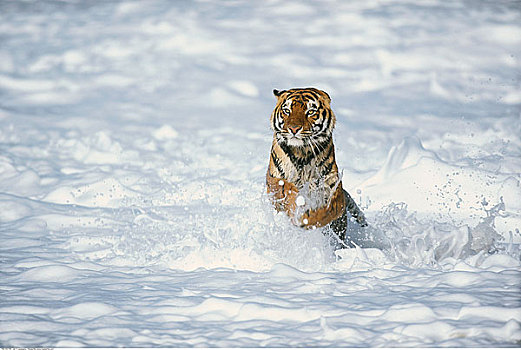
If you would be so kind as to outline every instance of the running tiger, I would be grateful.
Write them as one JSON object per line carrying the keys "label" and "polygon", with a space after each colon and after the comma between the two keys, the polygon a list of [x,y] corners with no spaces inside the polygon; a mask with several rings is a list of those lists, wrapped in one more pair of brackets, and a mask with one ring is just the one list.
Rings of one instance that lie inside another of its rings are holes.
{"label": "running tiger", "polygon": [[349,194],[343,189],[335,158],[332,134],[336,119],[330,107],[331,99],[326,92],[313,88],[297,88],[281,91],[273,90],[277,103],[270,120],[274,134],[266,179],[268,192],[276,210],[286,212],[294,224],[306,228],[329,227],[344,242],[347,225],[346,208],[362,227],[367,226],[365,217]]}

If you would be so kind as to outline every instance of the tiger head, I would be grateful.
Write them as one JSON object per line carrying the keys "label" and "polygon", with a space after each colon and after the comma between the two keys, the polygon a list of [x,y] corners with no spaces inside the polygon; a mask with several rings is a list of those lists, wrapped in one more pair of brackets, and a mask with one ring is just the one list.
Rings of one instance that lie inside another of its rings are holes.
{"label": "tiger head", "polygon": [[277,104],[271,116],[271,126],[274,131],[278,142],[295,147],[301,147],[312,146],[325,141],[331,137],[336,119],[330,107],[331,100],[328,94],[321,90],[313,88],[297,88],[282,91],[276,90],[272,90],[277,99]]}

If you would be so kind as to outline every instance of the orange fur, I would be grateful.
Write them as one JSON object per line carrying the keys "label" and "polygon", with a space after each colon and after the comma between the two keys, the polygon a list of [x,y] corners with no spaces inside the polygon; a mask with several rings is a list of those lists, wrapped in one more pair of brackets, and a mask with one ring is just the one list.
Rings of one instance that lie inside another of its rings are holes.
{"label": "orange fur", "polygon": [[[267,192],[271,197],[277,211],[285,211],[295,224],[305,228],[323,227],[342,216],[346,209],[345,199],[343,194],[341,181],[338,185],[334,193],[329,202],[326,206],[313,210],[309,210],[299,217],[295,217],[296,207],[296,201],[299,191],[295,185],[290,182],[283,179],[270,176],[269,171],[266,176],[267,186]],[[307,223],[303,222],[307,219]]]}

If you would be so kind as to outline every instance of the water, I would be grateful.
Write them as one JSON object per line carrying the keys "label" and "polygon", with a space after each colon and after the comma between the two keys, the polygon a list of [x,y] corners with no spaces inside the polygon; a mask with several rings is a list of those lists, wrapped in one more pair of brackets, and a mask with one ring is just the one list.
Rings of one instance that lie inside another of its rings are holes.
{"label": "water", "polygon": [[[7,347],[220,346],[368,346],[516,346],[521,338],[520,262],[521,226],[521,132],[519,82],[520,12],[508,2],[409,3],[351,2],[180,3],[116,1],[108,3],[43,2],[27,3],[2,1],[0,7],[0,158],[1,312],[0,343]],[[272,136],[267,122],[275,102],[271,90],[312,85],[329,92],[337,119],[334,142],[343,184],[365,212],[371,228],[360,232],[354,224],[350,234],[356,248],[335,250],[320,230],[304,231],[293,226],[285,215],[275,213],[265,194],[264,182]]]}

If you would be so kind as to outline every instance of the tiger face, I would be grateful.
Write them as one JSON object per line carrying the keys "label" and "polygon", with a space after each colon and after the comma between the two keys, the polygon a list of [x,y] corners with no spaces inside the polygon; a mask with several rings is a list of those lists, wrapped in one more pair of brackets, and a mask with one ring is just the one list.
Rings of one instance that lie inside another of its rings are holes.
{"label": "tiger face", "polygon": [[284,144],[295,147],[303,147],[312,146],[324,142],[330,138],[336,121],[335,117],[330,107],[330,97],[326,92],[313,88],[298,88],[280,91],[276,90],[272,91],[277,98],[277,104],[271,116],[271,126],[274,131],[278,142]]}

